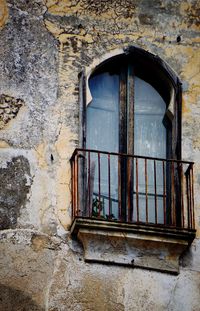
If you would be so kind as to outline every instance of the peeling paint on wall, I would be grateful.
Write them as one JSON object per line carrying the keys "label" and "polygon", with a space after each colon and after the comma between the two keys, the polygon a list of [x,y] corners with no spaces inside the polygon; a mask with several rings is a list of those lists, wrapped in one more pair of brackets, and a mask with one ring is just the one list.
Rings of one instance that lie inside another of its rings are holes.
{"label": "peeling paint on wall", "polygon": [[24,105],[24,101],[20,99],[16,99],[7,95],[2,94],[1,96],[0,94],[0,129],[2,129],[8,122],[16,117],[18,113],[20,108]]}
{"label": "peeling paint on wall", "polygon": [[20,214],[21,210],[26,205],[27,195],[30,189],[32,181],[30,174],[30,169],[29,165],[28,160],[23,157],[24,156],[20,156],[12,159],[12,161],[7,163],[7,168],[0,168],[0,181],[1,179],[0,188],[0,229],[4,229],[15,228],[17,225],[17,220]]}

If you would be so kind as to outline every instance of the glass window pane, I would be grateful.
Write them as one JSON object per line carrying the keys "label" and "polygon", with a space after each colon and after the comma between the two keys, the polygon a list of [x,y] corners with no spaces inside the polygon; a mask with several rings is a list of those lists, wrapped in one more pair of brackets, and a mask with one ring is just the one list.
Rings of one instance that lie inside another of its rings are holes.
{"label": "glass window pane", "polygon": [[[92,97],[92,101],[87,108],[87,148],[103,151],[114,152],[118,152],[119,147],[119,75],[112,75],[108,72],[104,72],[93,77],[89,80],[89,85]],[[109,187],[108,156],[101,154],[100,157],[100,185],[101,193],[100,198],[102,207],[101,216],[105,218],[109,217]],[[110,200],[111,217],[115,218],[117,217],[118,195],[118,175],[117,156],[110,156]],[[93,210],[99,199],[99,180],[98,161],[97,154],[92,154],[91,158],[95,166],[94,175]]]}
{"label": "glass window pane", "polygon": [[[163,123],[166,109],[166,105],[163,99],[155,89],[151,85],[137,77],[135,77],[135,103],[134,126],[134,150],[136,155],[160,158],[166,158],[166,147],[167,131]],[[147,186],[148,192],[147,202],[148,206],[148,221],[154,223],[156,222],[156,204],[157,206],[157,223],[163,223],[163,177],[162,162],[156,161],[154,165],[154,160],[148,160],[147,165],[147,177],[148,182]],[[138,193],[140,214],[139,221],[145,221],[146,217],[146,200],[144,195],[145,191],[145,182],[144,178],[145,174],[144,167],[144,160],[138,160],[138,183],[139,195]],[[136,185],[134,185],[134,194],[136,190]],[[156,181],[155,178],[155,173],[156,175]]]}
{"label": "glass window pane", "polygon": [[119,75],[112,75],[107,72],[97,75],[90,79],[89,84],[90,89],[92,97],[92,102],[88,105],[87,110],[87,148],[108,151],[118,152],[118,148],[119,122]]}

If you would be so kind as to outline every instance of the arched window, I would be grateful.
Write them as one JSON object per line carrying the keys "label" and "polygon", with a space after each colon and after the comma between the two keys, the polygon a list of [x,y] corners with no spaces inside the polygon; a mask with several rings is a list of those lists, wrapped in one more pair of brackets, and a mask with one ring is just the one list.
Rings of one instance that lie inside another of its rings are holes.
{"label": "arched window", "polygon": [[[111,157],[110,165],[111,169],[110,184],[110,197],[108,193],[108,165],[106,162],[106,155],[101,155],[101,195],[103,199],[102,204],[107,216],[108,211],[109,199],[111,206],[111,213],[113,218],[118,218],[119,200],[121,205],[121,216],[123,220],[136,221],[146,221],[154,223],[161,223],[166,222],[169,213],[168,209],[169,202],[164,196],[170,184],[164,185],[168,178],[167,166],[164,167],[165,172],[163,177],[163,171],[162,162],[156,162],[147,158],[172,158],[172,121],[167,114],[174,88],[170,82],[158,68],[153,68],[151,62],[137,54],[133,55],[116,57],[96,70],[90,78],[89,84],[92,100],[86,108],[86,148],[95,150],[113,152],[145,157],[145,158],[134,158],[130,160],[128,157],[120,157],[120,179],[119,176],[119,157],[115,156]],[[95,163],[94,189],[94,193],[98,201],[98,170],[97,159],[94,154],[93,159]],[[127,205],[129,201],[129,212]],[[162,191],[165,186],[166,191]]]}
{"label": "arched window", "polygon": [[[124,54],[111,58],[97,67],[89,78],[87,88],[83,78],[81,86],[81,107],[82,133],[81,137],[83,153],[80,149],[79,159],[73,173],[78,181],[73,191],[79,193],[75,201],[75,213],[87,217],[96,217],[108,220],[136,223],[157,224],[167,226],[185,227],[184,205],[183,178],[189,164],[181,162],[181,84],[178,78],[161,59],[139,48],[129,48]],[[86,92],[90,92],[90,101],[86,103]],[[187,194],[189,185],[186,179],[185,183]]]}
{"label": "arched window", "polygon": [[77,148],[74,152],[71,159],[72,169],[72,210],[73,222],[70,230],[83,243],[85,260],[92,261],[132,265],[165,271],[178,272],[179,255],[195,237],[194,219],[193,172],[193,163],[181,160],[181,84],[178,78],[161,59],[149,53],[137,48],[128,48],[123,55],[111,58],[97,67],[89,78],[88,85],[83,73],[80,80],[80,138],[81,148]]}

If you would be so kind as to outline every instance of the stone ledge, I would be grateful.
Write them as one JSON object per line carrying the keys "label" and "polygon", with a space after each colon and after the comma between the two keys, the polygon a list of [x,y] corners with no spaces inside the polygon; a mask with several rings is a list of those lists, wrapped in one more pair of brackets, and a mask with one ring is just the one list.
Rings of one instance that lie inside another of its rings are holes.
{"label": "stone ledge", "polygon": [[84,259],[88,262],[97,262],[137,267],[179,274],[179,257],[191,243],[195,237],[195,230],[186,230],[174,228],[165,228],[161,226],[152,226],[140,224],[132,224],[112,222],[100,220],[84,218],[75,218],[71,227],[71,233],[79,239],[83,245],[84,251]]}

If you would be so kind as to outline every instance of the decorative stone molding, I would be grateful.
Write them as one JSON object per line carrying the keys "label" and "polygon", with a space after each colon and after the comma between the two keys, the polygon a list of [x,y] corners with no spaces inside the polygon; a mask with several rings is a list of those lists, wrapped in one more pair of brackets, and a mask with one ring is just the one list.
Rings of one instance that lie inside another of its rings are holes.
{"label": "decorative stone molding", "polygon": [[167,228],[134,224],[129,224],[97,220],[80,218],[76,218],[73,223],[71,229],[71,233],[77,236],[83,245],[84,251],[84,259],[88,262],[98,262],[112,264],[123,265],[167,272],[176,274],[179,273],[179,258],[180,256],[192,242],[195,236],[195,230],[186,231],[173,228]]}

